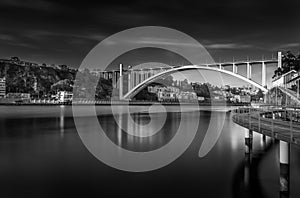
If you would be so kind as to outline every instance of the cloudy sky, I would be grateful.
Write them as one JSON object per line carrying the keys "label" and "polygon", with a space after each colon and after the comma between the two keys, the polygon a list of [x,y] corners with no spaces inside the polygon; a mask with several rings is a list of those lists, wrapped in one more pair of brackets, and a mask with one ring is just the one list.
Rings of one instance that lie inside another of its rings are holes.
{"label": "cloudy sky", "polygon": [[253,59],[275,55],[276,51],[289,49],[297,53],[300,48],[300,28],[299,24],[300,14],[299,10],[300,1],[287,0],[279,2],[270,0],[226,0],[218,1],[214,0],[198,1],[153,0],[149,1],[120,1],[111,0],[106,2],[100,1],[86,1],[10,0],[0,0],[0,53],[1,57],[19,56],[23,59],[47,63],[66,64],[77,67],[89,51],[98,43],[110,35],[126,29],[141,26],[162,26],[176,29],[191,36],[204,45],[216,61],[231,60],[233,56],[237,59],[244,59],[248,56]]}

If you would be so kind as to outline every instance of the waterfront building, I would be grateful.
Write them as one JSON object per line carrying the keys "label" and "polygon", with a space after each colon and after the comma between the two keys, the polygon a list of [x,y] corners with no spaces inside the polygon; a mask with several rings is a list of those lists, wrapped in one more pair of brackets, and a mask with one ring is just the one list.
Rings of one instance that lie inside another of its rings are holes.
{"label": "waterfront building", "polygon": [[151,93],[166,92],[173,92],[177,94],[180,93],[180,89],[178,87],[168,86],[164,86],[157,85],[153,86],[148,86],[148,92]]}
{"label": "waterfront building", "polygon": [[186,102],[197,101],[198,99],[198,98],[195,92],[185,91],[183,92],[179,92],[181,93],[177,94],[177,97],[180,102]]}
{"label": "waterfront building", "polygon": [[4,77],[5,78],[0,78],[0,97],[5,97],[6,95],[6,78]]}
{"label": "waterfront building", "polygon": [[71,92],[63,91],[59,91],[57,94],[57,98],[59,102],[71,102],[73,99],[73,93]]}
{"label": "waterfront building", "polygon": [[233,99],[230,101],[245,103],[250,103],[251,101],[251,96],[249,95],[234,95],[234,99]]}
{"label": "waterfront building", "polygon": [[283,87],[284,86],[285,88],[287,84],[292,82],[294,78],[295,80],[298,76],[299,75],[297,71],[293,70],[290,71],[282,75],[275,78],[274,79],[272,82],[272,86],[274,87],[279,86]]}
{"label": "waterfront building", "polygon": [[198,101],[204,101],[205,99],[205,97],[199,96],[197,97]]}
{"label": "waterfront building", "polygon": [[175,101],[176,99],[176,94],[173,92],[159,91],[158,93],[157,91],[158,101]]}
{"label": "waterfront building", "polygon": [[7,93],[6,97],[8,102],[19,102],[26,103],[30,102],[30,94],[28,93]]}

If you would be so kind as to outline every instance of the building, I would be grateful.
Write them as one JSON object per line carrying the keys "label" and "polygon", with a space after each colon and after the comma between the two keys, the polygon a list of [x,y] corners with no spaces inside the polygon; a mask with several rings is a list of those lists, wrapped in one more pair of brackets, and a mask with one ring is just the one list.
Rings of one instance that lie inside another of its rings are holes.
{"label": "building", "polygon": [[198,98],[195,92],[184,91],[186,92],[181,92],[178,94],[177,95],[178,100],[181,102],[185,102],[198,101]]}
{"label": "building", "polygon": [[158,101],[175,101],[176,99],[176,94],[174,92],[170,92],[161,91],[157,92]]}
{"label": "building", "polygon": [[197,101],[204,101],[205,99],[205,97],[200,96],[196,98],[199,100]]}
{"label": "building", "polygon": [[0,78],[0,97],[5,97],[6,95],[6,78],[4,77],[5,78]]}
{"label": "building", "polygon": [[72,102],[73,97],[73,93],[71,92],[63,91],[59,91],[57,94],[57,98],[59,102]]}
{"label": "building", "polygon": [[30,101],[30,94],[28,93],[7,93],[6,98],[7,98],[9,102],[16,102],[29,103]]}
{"label": "building", "polygon": [[250,103],[251,101],[251,96],[249,95],[234,95],[234,99],[230,100],[234,102],[246,103]]}
{"label": "building", "polygon": [[170,86],[162,86],[157,85],[153,86],[148,86],[148,92],[151,93],[166,92],[173,92],[177,94],[180,93],[180,89],[176,87]]}
{"label": "building", "polygon": [[299,75],[297,71],[293,70],[290,71],[280,76],[275,78],[272,82],[272,86],[274,87],[279,86],[284,86],[293,79],[294,79]]}

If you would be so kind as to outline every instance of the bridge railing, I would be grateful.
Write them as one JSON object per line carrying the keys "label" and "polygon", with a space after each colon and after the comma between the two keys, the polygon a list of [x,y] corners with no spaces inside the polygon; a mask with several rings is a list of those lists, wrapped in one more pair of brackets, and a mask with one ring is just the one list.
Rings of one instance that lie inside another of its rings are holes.
{"label": "bridge railing", "polygon": [[281,107],[271,106],[264,106],[259,108],[247,107],[240,108],[235,110],[233,117],[233,121],[242,126],[251,130],[266,134],[270,136],[275,138],[279,136],[283,139],[287,141],[293,142],[298,141],[300,144],[300,108]]}

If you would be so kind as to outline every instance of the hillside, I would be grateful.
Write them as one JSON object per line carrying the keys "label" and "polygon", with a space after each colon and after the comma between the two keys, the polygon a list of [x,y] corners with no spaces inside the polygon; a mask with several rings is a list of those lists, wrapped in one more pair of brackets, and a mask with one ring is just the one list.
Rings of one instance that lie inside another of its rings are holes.
{"label": "hillside", "polygon": [[[44,98],[50,95],[55,93],[57,90],[61,90],[63,88],[57,88],[57,85],[61,84],[60,81],[69,82],[69,87],[71,87],[71,90],[69,89],[66,91],[72,91],[73,84],[78,70],[72,69],[61,69],[52,67],[40,66],[23,66],[15,64],[10,63],[6,63],[0,62],[0,77],[6,77],[6,93],[12,92],[29,93],[34,97],[39,98]],[[111,93],[112,85],[111,81],[100,78],[97,90],[100,93],[96,93],[97,98],[101,99],[105,95]],[[88,78],[96,78],[89,74],[83,74]]]}

